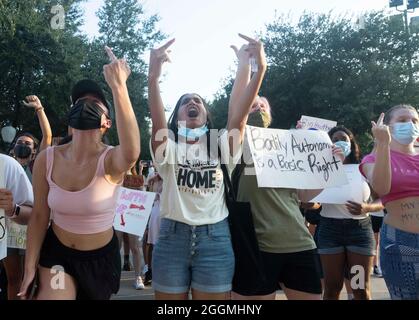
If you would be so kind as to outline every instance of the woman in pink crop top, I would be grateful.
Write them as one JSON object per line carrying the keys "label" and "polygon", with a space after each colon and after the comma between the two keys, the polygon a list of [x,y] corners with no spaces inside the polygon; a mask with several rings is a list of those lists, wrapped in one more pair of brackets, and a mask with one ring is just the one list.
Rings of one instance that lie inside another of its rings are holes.
{"label": "woman in pink crop top", "polygon": [[[35,299],[107,299],[119,289],[121,266],[118,243],[113,227],[114,211],[118,189],[122,182],[125,172],[130,169],[140,155],[140,141],[138,125],[129,98],[126,81],[130,74],[130,69],[125,60],[117,59],[110,49],[105,47],[111,62],[103,67],[105,79],[112,91],[116,112],[116,120],[120,145],[113,148],[102,143],[103,136],[111,126],[110,107],[100,86],[91,80],[81,80],[73,88],[71,98],[73,103],[68,115],[69,125],[72,129],[72,142],[61,146],[49,148],[38,156],[35,163],[33,176],[35,200],[34,207],[28,229],[28,242],[25,263],[25,273],[19,296],[29,299],[34,292],[30,288],[39,278],[39,289]],[[48,228],[51,215],[51,224]]]}
{"label": "woman in pink crop top", "polygon": [[413,145],[419,134],[419,119],[417,110],[410,105],[399,105],[390,109],[385,115],[381,114],[377,123],[372,122],[372,130],[376,144],[376,151],[363,159],[360,170],[366,176],[375,192],[381,197],[388,213],[385,217],[383,226],[381,230],[380,251],[380,260],[384,278],[392,299],[419,299],[419,242],[419,155]]}

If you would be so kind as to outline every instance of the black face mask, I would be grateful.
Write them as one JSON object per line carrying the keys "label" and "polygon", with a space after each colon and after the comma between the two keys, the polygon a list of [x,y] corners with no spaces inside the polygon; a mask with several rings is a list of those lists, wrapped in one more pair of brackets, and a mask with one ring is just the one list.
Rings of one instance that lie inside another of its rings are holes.
{"label": "black face mask", "polygon": [[28,158],[30,157],[32,153],[32,149],[29,146],[25,145],[19,144],[14,147],[14,154],[17,158],[24,159]]}
{"label": "black face mask", "polygon": [[88,99],[79,99],[75,105],[71,109],[68,114],[69,126],[75,129],[82,130],[101,129],[101,117],[104,111],[97,103]]}

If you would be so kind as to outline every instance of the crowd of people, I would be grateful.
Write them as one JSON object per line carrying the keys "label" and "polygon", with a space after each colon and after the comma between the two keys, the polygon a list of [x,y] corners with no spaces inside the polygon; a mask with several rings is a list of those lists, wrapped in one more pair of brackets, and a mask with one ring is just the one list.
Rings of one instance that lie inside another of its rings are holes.
{"label": "crowd of people", "polygon": [[[27,96],[23,104],[36,112],[42,133],[41,142],[30,132],[19,133],[6,155],[0,154],[5,186],[0,191],[0,209],[4,209],[6,229],[15,224],[26,229],[26,249],[7,248],[7,257],[2,260],[1,285],[8,299],[108,299],[119,290],[122,270],[135,272],[134,289],[141,290],[152,283],[156,300],[175,300],[197,299],[216,300],[275,299],[277,290],[284,290],[287,300],[338,300],[345,283],[349,299],[371,300],[371,274],[384,277],[391,299],[419,299],[419,154],[415,144],[419,136],[419,118],[417,109],[407,104],[398,105],[381,114],[377,122],[372,121],[371,133],[375,142],[369,153],[362,155],[354,134],[345,126],[335,126],[328,133],[332,145],[332,155],[346,166],[356,167],[351,171],[352,188],[362,193],[362,203],[349,199],[343,204],[321,203],[311,201],[324,189],[260,188],[251,158],[246,159],[245,125],[268,128],[273,120],[268,98],[258,95],[267,67],[263,44],[258,40],[240,35],[247,43],[239,48],[232,46],[238,62],[236,75],[229,100],[227,126],[214,138],[210,110],[202,97],[196,93],[185,93],[179,98],[168,121],[160,92],[160,84],[163,65],[167,62],[174,39],[151,51],[148,78],[148,99],[152,123],[150,146],[140,145],[140,132],[126,84],[131,72],[126,61],[115,56],[110,48],[105,48],[111,63],[104,66],[104,77],[112,93],[112,105],[96,82],[86,79],[76,83],[71,92],[71,107],[68,114],[69,135],[53,145],[52,133],[41,102],[35,95]],[[156,193],[145,235],[141,237],[113,230],[118,190],[122,187]],[[251,272],[252,265],[236,263],[235,250],[246,250],[245,244],[232,244],[226,186],[230,178],[236,201],[250,205],[257,248],[255,256],[258,272]],[[115,121],[120,145],[108,146],[102,140]],[[360,267],[365,273],[363,285],[354,287],[351,281]],[[65,287],[51,287],[55,273],[62,271]],[[152,161],[139,161],[142,148],[150,148]]]}

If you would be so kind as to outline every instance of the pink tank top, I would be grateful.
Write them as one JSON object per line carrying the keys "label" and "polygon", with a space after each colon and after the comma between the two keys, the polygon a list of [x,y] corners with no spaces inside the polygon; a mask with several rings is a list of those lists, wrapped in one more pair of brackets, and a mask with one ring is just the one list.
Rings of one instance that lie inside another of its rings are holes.
{"label": "pink tank top", "polygon": [[[419,173],[419,155],[408,155],[392,150],[391,149],[390,155],[392,175],[391,182],[391,188],[389,193],[381,198],[384,205],[389,202],[409,197],[419,196],[419,185],[418,181]],[[365,176],[363,169],[363,164],[368,164],[375,163],[375,154],[370,154],[364,157],[360,165],[360,171]]]}
{"label": "pink tank top", "polygon": [[101,155],[98,161],[95,175],[89,185],[82,190],[73,192],[62,189],[52,181],[52,171],[54,159],[54,147],[49,147],[46,152],[47,158],[47,180],[49,185],[48,204],[51,210],[51,216],[53,221],[61,228],[69,232],[79,234],[92,234],[106,231],[112,227],[115,214],[116,203],[120,184],[114,184],[108,181],[105,177],[104,160],[107,154],[112,147],[108,147]]}

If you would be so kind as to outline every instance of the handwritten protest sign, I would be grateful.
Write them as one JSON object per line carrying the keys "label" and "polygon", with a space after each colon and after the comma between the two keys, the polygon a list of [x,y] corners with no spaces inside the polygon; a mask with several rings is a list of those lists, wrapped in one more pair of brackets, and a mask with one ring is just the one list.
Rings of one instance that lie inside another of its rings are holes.
{"label": "handwritten protest sign", "polygon": [[114,222],[114,228],[116,230],[139,236],[140,238],[143,236],[151,211],[156,193],[134,190],[121,187],[119,191]]}
{"label": "handwritten protest sign", "polygon": [[338,122],[329,120],[318,118],[306,116],[303,115],[300,120],[302,125],[301,129],[314,129],[323,131],[327,132],[338,124],[336,123]]}
{"label": "handwritten protest sign", "polygon": [[7,241],[7,246],[11,248],[26,249],[26,240],[27,226],[23,225],[20,225],[9,220],[7,226],[7,232],[8,236]]}
{"label": "handwritten protest sign", "polygon": [[347,180],[341,160],[332,155],[332,143],[327,133],[322,131],[302,130],[290,130],[270,129],[248,126],[246,126],[246,134],[247,140],[255,167],[258,185],[259,187],[282,188],[311,189],[319,189],[346,184]]}
{"label": "handwritten protest sign", "polygon": [[[0,209],[0,260],[1,260],[7,256],[7,231],[5,221],[5,214],[4,209]],[[1,158],[0,161],[0,188],[5,188],[5,166],[4,162]]]}
{"label": "handwritten protest sign", "polygon": [[362,183],[366,183],[359,171],[358,165],[354,164],[352,165],[344,165],[344,169],[348,180],[348,184],[330,188],[324,189],[318,196],[314,198],[311,202],[315,202],[331,204],[345,204],[348,200],[360,203],[364,202],[363,187],[361,189]]}

